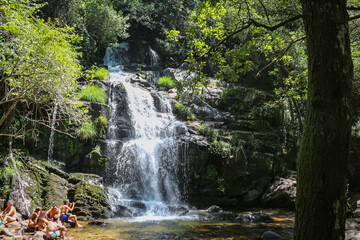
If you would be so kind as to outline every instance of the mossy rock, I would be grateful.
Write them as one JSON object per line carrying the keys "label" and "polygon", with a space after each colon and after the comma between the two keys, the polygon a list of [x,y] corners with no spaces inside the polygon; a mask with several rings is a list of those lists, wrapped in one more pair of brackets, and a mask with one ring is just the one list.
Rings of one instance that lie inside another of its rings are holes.
{"label": "mossy rock", "polygon": [[111,213],[109,201],[101,182],[100,183],[101,178],[96,175],[90,174],[76,174],[73,178],[83,179],[82,181],[77,183],[75,187],[75,191],[74,198],[75,205],[74,214],[78,215],[80,219],[98,217],[110,217]]}

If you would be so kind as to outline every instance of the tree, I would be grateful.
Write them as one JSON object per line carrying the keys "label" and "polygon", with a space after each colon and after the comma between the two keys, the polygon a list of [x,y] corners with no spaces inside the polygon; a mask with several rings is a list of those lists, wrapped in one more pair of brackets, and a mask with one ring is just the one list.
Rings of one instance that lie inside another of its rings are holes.
{"label": "tree", "polygon": [[352,119],[351,102],[352,94],[353,64],[352,64],[348,26],[348,17],[345,0],[320,0],[316,1],[302,0],[303,16],[307,38],[308,68],[309,76],[307,111],[305,125],[298,160],[298,178],[296,206],[295,240],[322,239],[344,239],[345,226],[346,180],[346,173],[348,164]]}

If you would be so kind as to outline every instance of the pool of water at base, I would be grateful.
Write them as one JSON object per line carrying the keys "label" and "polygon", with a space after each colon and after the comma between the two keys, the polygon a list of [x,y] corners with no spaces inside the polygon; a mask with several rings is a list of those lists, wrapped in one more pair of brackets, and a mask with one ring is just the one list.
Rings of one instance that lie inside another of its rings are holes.
{"label": "pool of water at base", "polygon": [[273,217],[287,219],[288,221],[276,223],[244,223],[233,220],[226,220],[230,215],[249,212],[238,212],[208,213],[205,211],[191,211],[185,216],[161,217],[151,216],[131,218],[121,218],[101,220],[105,223],[101,225],[94,225],[91,221],[87,222],[82,222],[84,228],[80,229],[69,229],[66,235],[69,239],[76,240],[88,239],[109,240],[123,240],[166,239],[230,239],[235,240],[239,239],[258,240],[265,231],[272,231],[277,233],[286,239],[293,239],[293,228],[294,212],[283,210],[266,210],[265,212]]}

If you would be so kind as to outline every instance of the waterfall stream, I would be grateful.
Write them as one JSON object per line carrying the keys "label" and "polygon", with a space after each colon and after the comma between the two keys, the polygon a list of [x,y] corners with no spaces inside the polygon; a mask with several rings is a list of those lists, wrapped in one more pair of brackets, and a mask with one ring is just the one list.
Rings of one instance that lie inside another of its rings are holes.
{"label": "waterfall stream", "polygon": [[152,67],[158,66],[160,62],[160,59],[158,54],[149,46],[150,59],[150,63]]}
{"label": "waterfall stream", "polygon": [[109,66],[110,84],[108,107],[109,107],[109,119],[107,141],[107,154],[110,159],[106,172],[105,179],[108,186],[108,193],[114,212],[124,216],[167,216],[173,213],[183,205],[183,193],[179,176],[182,172],[181,165],[185,165],[184,151],[183,147],[187,145],[180,139],[187,134],[186,125],[176,120],[169,100],[162,96],[158,96],[155,104],[154,97],[149,91],[129,82],[135,75],[121,71],[121,66]]}
{"label": "waterfall stream", "polygon": [[54,143],[54,139],[55,129],[56,119],[58,107],[58,102],[56,101],[53,112],[52,120],[51,125],[51,131],[49,139],[48,157],[48,161],[53,161],[53,157]]}

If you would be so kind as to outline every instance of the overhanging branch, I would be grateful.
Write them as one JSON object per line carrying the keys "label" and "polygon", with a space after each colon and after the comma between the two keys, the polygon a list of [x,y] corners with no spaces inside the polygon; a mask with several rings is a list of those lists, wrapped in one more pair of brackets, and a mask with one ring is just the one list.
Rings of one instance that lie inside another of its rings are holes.
{"label": "overhanging branch", "polygon": [[201,61],[204,57],[210,53],[215,50],[224,43],[231,39],[232,37],[241,32],[247,29],[251,26],[261,27],[270,31],[273,31],[289,23],[297,20],[303,17],[301,16],[303,15],[297,15],[277,24],[273,26],[269,26],[265,24],[258,22],[257,21],[253,19],[249,19],[249,21],[241,28],[233,32],[218,43],[212,46],[208,51],[204,53],[199,57],[198,56],[197,61]]}

